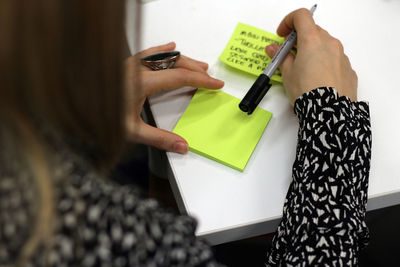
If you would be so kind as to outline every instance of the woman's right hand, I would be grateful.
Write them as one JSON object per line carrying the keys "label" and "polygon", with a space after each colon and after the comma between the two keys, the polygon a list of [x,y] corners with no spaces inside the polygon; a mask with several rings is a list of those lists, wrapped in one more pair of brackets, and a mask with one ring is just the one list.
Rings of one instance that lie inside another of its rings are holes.
{"label": "woman's right hand", "polygon": [[[299,96],[318,87],[330,86],[335,88],[340,96],[347,96],[353,101],[357,100],[357,87],[358,79],[356,73],[352,68],[348,57],[344,54],[344,50],[340,41],[332,37],[327,31],[316,25],[309,10],[305,9],[299,9],[287,15],[278,27],[277,32],[280,36],[288,36],[294,28],[297,32],[297,52],[296,56],[289,54],[280,66],[282,73],[283,84],[290,101],[292,105]],[[267,54],[272,58],[279,48],[275,43],[266,47]]]}

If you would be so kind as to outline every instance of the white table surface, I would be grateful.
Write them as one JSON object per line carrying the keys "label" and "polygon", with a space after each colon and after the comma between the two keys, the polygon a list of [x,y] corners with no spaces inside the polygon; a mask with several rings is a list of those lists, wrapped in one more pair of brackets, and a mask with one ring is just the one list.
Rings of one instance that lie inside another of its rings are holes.
{"label": "white table surface", "polygon": [[[256,78],[252,76],[234,74],[218,60],[237,23],[242,22],[273,32],[286,14],[295,9],[302,7],[310,8],[315,2],[319,4],[314,16],[316,22],[334,36],[341,40],[359,78],[359,100],[369,100],[373,135],[368,210],[375,209],[400,203],[400,121],[399,117],[400,85],[398,81],[400,74],[400,55],[399,51],[400,1],[392,0],[332,0],[328,1],[288,0],[158,0],[142,4],[142,31],[141,49],[173,41],[177,42],[177,49],[186,55],[210,63],[209,73],[225,81],[225,86],[222,90],[241,99]],[[199,222],[197,234],[216,244],[274,231],[282,214],[283,203],[291,178],[291,170],[295,155],[298,122],[281,86],[273,86],[261,103],[261,107],[272,112],[273,116],[243,173],[237,171],[191,152],[186,155],[167,153],[173,175],[172,184],[182,210],[197,218]],[[157,125],[162,129],[172,130],[191,99],[193,88],[182,88],[175,91],[159,94],[150,99],[150,107]],[[127,24],[128,38],[132,51],[137,50],[133,45],[133,10],[131,4],[128,9]]]}

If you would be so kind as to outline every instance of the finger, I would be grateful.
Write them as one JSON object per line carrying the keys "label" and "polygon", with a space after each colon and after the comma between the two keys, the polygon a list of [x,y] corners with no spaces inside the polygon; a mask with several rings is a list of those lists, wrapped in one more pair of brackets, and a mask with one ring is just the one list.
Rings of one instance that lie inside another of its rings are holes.
{"label": "finger", "polygon": [[174,65],[174,68],[182,68],[195,71],[204,72],[208,69],[208,64],[204,62],[198,61],[185,56],[181,55]]}
{"label": "finger", "polygon": [[169,42],[169,43],[158,46],[152,47],[136,54],[136,57],[140,59],[141,58],[152,54],[161,52],[170,51],[174,50],[176,46],[175,42]]}
{"label": "finger", "polygon": [[176,89],[185,86],[189,86],[199,88],[218,89],[223,87],[224,83],[223,81],[213,78],[204,72],[197,72],[185,69],[166,69],[168,70],[145,72],[143,74],[143,87],[147,91],[144,93],[148,96],[160,91]]}
{"label": "finger", "polygon": [[[282,75],[285,75],[286,72],[289,71],[289,70],[293,64],[295,57],[294,58],[293,54],[289,53],[283,61],[280,66],[281,72],[282,70]],[[271,44],[265,48],[266,52],[270,58],[274,58],[273,57],[278,51],[280,47],[279,45],[275,44]]]}
{"label": "finger", "polygon": [[135,142],[155,147],[161,150],[169,151],[178,153],[183,154],[187,153],[188,149],[188,145],[185,139],[174,133],[161,129],[153,127],[147,124],[142,121],[140,127],[140,131],[135,137]]}
{"label": "finger", "polygon": [[207,70],[209,66],[208,63],[201,61],[193,59],[190,60],[193,60],[194,62],[198,62],[196,63],[201,66],[205,71]]}
{"label": "finger", "polygon": [[277,32],[279,36],[285,36],[289,35],[292,30],[296,29],[298,36],[298,40],[301,41],[303,40],[301,39],[306,37],[312,32],[317,30],[316,26],[310,11],[304,8],[292,12],[285,17],[278,27]]}
{"label": "finger", "polygon": [[280,46],[277,44],[273,44],[266,46],[265,50],[269,57],[272,58],[273,58],[277,51],[279,50]]}

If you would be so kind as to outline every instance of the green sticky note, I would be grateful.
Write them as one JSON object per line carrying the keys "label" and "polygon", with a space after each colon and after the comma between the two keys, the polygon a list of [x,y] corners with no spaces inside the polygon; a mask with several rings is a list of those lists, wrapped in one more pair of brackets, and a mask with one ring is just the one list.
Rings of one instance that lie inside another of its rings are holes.
{"label": "green sticky note", "polygon": [[230,95],[218,90],[198,89],[187,108],[175,127],[173,132],[181,136],[186,139],[189,145],[189,150],[230,167],[240,171],[243,171],[248,161],[273,114],[258,107],[251,115],[241,111],[238,106],[240,99],[234,97]]}
{"label": "green sticky note", "polygon": [[[265,51],[265,47],[273,43],[280,44],[284,43],[284,38],[280,37],[279,36],[246,24],[238,23],[230,40],[219,58],[223,62],[228,65],[243,71],[257,76],[261,74],[267,66],[271,60]],[[278,82],[282,82],[280,70],[277,70],[271,79]]]}

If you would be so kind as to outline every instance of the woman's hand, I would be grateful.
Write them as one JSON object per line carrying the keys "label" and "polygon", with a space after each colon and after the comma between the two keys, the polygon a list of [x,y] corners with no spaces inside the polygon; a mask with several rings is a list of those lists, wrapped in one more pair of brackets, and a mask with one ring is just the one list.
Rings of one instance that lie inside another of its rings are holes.
{"label": "woman's hand", "polygon": [[[297,30],[297,56],[289,54],[281,65],[283,83],[290,101],[292,105],[297,98],[303,94],[316,88],[326,86],[335,87],[340,96],[347,96],[353,101],[357,100],[357,87],[358,79],[356,74],[352,68],[348,58],[344,53],[343,47],[339,40],[332,37],[327,31],[316,25],[309,10],[305,9],[299,9],[286,16],[279,26],[277,30],[278,35],[283,36],[289,35],[293,28]],[[279,45],[268,45],[266,49],[267,54],[271,57],[278,51]]]}
{"label": "woman's hand", "polygon": [[209,68],[207,64],[187,57],[183,55],[180,56],[173,68],[159,71],[154,71],[140,64],[140,58],[151,54],[160,52],[171,51],[175,49],[176,43],[172,42],[167,44],[148,49],[131,57],[126,60],[126,72],[125,83],[127,98],[127,114],[126,118],[127,134],[127,139],[134,142],[153,146],[162,150],[170,151],[185,154],[188,150],[188,143],[180,136],[168,131],[150,126],[143,121],[141,117],[142,110],[146,97],[158,92],[166,90],[171,90],[185,86],[202,87],[212,89],[218,89],[223,87],[224,83],[209,76],[206,71]]}

